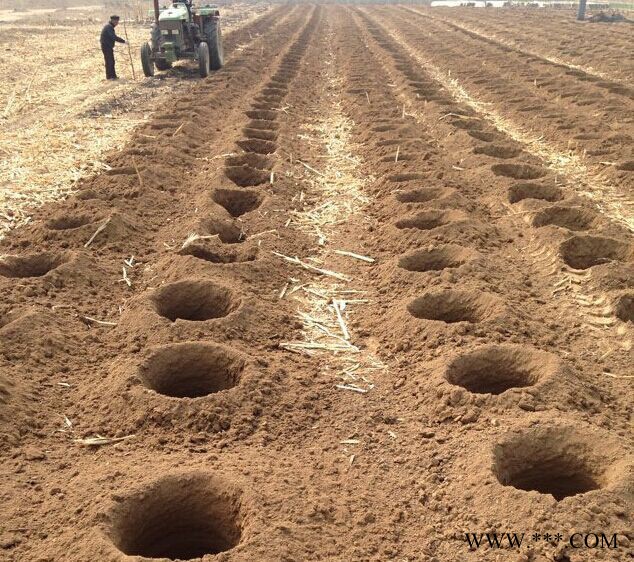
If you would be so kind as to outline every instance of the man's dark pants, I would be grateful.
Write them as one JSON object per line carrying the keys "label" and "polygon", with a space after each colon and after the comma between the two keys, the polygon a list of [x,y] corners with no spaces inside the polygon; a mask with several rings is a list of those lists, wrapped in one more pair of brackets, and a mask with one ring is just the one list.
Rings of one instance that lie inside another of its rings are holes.
{"label": "man's dark pants", "polygon": [[113,79],[117,78],[115,68],[115,62],[114,53],[112,48],[106,48],[102,47],[102,51],[104,56],[106,71],[106,79]]}

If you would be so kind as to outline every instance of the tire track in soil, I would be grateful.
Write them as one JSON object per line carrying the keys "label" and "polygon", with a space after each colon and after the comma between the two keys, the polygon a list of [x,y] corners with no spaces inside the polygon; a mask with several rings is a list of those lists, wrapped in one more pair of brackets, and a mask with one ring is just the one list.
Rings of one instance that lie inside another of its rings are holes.
{"label": "tire track in soil", "polygon": [[[489,418],[488,423],[501,429],[490,432],[486,427],[487,411],[491,403],[471,411],[458,407],[470,403],[459,391],[453,396],[443,397],[442,388],[435,383],[440,377],[436,374],[435,359],[445,365],[471,364],[469,358],[484,353],[501,358],[504,351],[499,347],[495,352],[488,346],[471,348],[473,344],[468,343],[469,331],[447,341],[433,339],[433,324],[420,322],[418,338],[411,336],[411,319],[404,321],[405,326],[402,333],[396,330],[392,337],[399,344],[391,348],[384,337],[381,343],[386,354],[396,351],[399,357],[399,368],[390,366],[390,372],[396,380],[395,388],[404,411],[424,411],[427,415],[427,424],[436,430],[440,428],[430,420],[442,418],[441,424],[454,422],[466,425],[467,429],[463,434],[457,427],[450,430],[449,434],[423,431],[432,438],[438,437],[442,445],[437,445],[437,457],[431,466],[442,466],[442,481],[429,485],[431,498],[443,498],[437,502],[428,498],[422,500],[432,513],[426,512],[424,521],[431,526],[427,528],[431,535],[433,526],[445,530],[443,538],[437,541],[428,541],[423,551],[429,557],[436,555],[443,559],[481,559],[482,553],[459,551],[462,540],[461,527],[467,527],[473,523],[462,522],[462,509],[454,507],[464,500],[470,505],[470,516],[483,517],[490,522],[493,511],[498,518],[504,512],[502,526],[507,525],[511,519],[516,526],[534,525],[533,513],[528,514],[522,504],[515,504],[521,498],[512,499],[505,491],[496,496],[497,507],[491,511],[478,495],[467,492],[463,500],[457,499],[471,483],[481,487],[486,472],[493,466],[495,471],[497,460],[486,466],[491,461],[482,457],[480,444],[472,447],[465,444],[462,451],[457,444],[475,427],[489,435],[491,440],[507,451],[505,441],[510,443],[504,435],[511,427],[521,435],[523,431],[520,427],[531,418],[533,424],[546,430],[544,436],[551,430],[546,427],[561,427],[567,436],[562,439],[578,440],[565,429],[566,424],[578,425],[578,416],[589,421],[586,415],[588,406],[584,398],[566,414],[554,413],[560,410],[571,388],[564,391],[566,375],[560,374],[555,377],[558,381],[557,387],[543,393],[535,388],[528,391],[539,404],[534,410],[545,412],[551,409],[542,405],[546,394],[555,399],[554,408],[546,418],[531,413],[533,406],[522,402],[514,414],[508,403],[500,409],[492,408],[501,418]],[[453,162],[460,164],[460,160],[449,152],[448,161],[442,162],[442,143],[435,142],[436,138],[448,141],[449,137],[435,125],[430,124],[448,111],[460,112],[465,107],[454,103],[449,111],[442,103],[441,95],[438,102],[424,102],[425,113],[433,111],[434,115],[424,122],[429,126],[426,132],[418,125],[414,125],[411,120],[411,109],[389,92],[397,92],[398,83],[393,76],[382,73],[385,66],[380,57],[360,64],[360,54],[353,63],[354,69],[373,68],[372,73],[358,72],[356,85],[348,91],[356,95],[354,118],[359,125],[361,136],[368,144],[375,142],[381,153],[387,155],[380,160],[387,163],[391,150],[394,166],[398,163],[398,154],[408,155],[400,166],[401,173],[388,175],[389,182],[379,180],[378,185],[369,187],[381,203],[374,207],[384,221],[403,213],[411,214],[414,201],[418,209],[449,208],[462,208],[480,218],[484,210],[457,198],[456,190],[463,196],[469,199],[476,195],[477,199],[486,201],[486,192],[468,187],[472,180],[459,172]],[[491,290],[491,286],[506,299],[511,299],[516,294],[512,281],[518,273],[502,263],[518,259],[503,253],[496,255],[499,241],[514,237],[505,221],[494,216],[487,219],[495,222],[499,237],[491,236],[484,244],[478,243],[463,232],[459,240],[462,245],[473,246],[475,241],[478,252],[482,252],[489,260],[488,273],[504,267],[503,281],[496,282],[490,277],[483,277],[477,274],[479,267],[472,257],[470,265],[468,254],[458,254],[457,248],[446,248],[447,243],[456,244],[447,225],[437,225],[426,232],[410,238],[411,244],[416,243],[428,253],[412,252],[406,255],[410,260],[400,265],[414,264],[419,277],[410,277],[411,282],[429,285],[432,279],[441,287],[459,282],[460,287],[473,287],[472,282],[478,279],[486,281],[487,289]],[[581,353],[573,348],[570,353],[565,338],[558,343],[541,339],[540,334],[546,334],[540,326],[549,325],[552,330],[559,330],[550,324],[550,315],[544,308],[545,303],[551,300],[550,291],[545,291],[541,301],[539,288],[530,285],[529,292],[532,298],[537,297],[538,308],[530,313],[528,309],[531,305],[525,291],[524,297],[511,306],[518,312],[526,312],[521,325],[501,329],[492,323],[487,323],[482,343],[491,338],[501,340],[492,334],[513,333],[509,341],[518,342],[517,337],[520,333],[526,336],[521,345],[527,352],[534,345],[560,355],[565,362],[573,361],[575,372],[571,381],[573,386],[589,384],[595,377],[593,363],[598,359],[590,354]],[[612,436],[606,435],[616,447],[615,435],[625,428],[619,420],[627,408],[626,403],[614,404],[613,399],[606,396],[606,408],[601,408],[602,414],[591,422],[591,426],[584,425],[579,438],[593,440],[598,426],[604,425],[598,419],[603,415],[611,418]],[[377,32],[376,39],[382,48],[393,54],[396,66],[401,67],[416,88],[429,88],[431,97],[435,89],[428,79],[413,65],[408,64],[407,56],[390,43],[388,39]],[[390,319],[396,323],[403,322],[402,317],[394,318],[394,311],[399,309],[403,301],[393,297],[399,290],[395,275],[388,281],[388,266],[381,272],[372,277],[377,280],[383,279],[382,287],[376,291],[383,295],[389,295],[384,303],[384,310],[390,311]],[[570,511],[562,505],[556,516],[549,508],[546,517],[550,523],[556,525],[566,520],[575,521],[575,509]],[[366,28],[372,35],[379,27],[379,23],[361,19],[356,30],[348,31],[349,36],[363,35]],[[385,241],[383,250],[392,256],[402,246],[391,230],[389,238]],[[473,335],[478,336],[478,324],[484,328],[484,321],[490,322],[489,301],[478,314],[482,314],[481,318],[476,317]],[[381,333],[389,332],[392,325],[386,322],[387,317],[383,316],[368,330]],[[429,400],[422,399],[417,408],[407,409],[408,395],[423,397],[429,391]],[[406,206],[401,206],[401,213],[386,196],[391,186],[397,186],[392,192],[398,201],[410,203]],[[437,298],[429,309],[421,306],[422,318],[429,318],[428,314],[436,307],[444,307],[443,300]],[[548,440],[539,440],[539,447],[551,451],[560,458],[560,453],[553,452],[559,447]],[[352,49],[363,54],[376,52],[368,41]],[[408,445],[400,441],[399,449],[401,461],[407,467]],[[531,269],[520,259],[518,266],[527,280],[532,278]],[[532,554],[539,559],[550,559],[551,549],[541,550]],[[364,111],[366,96],[375,109],[367,111],[365,119],[359,117]],[[514,442],[520,452],[533,448],[526,442]],[[445,243],[445,253],[431,254],[439,242]],[[448,411],[454,410],[452,406],[446,408],[441,404],[453,404],[461,413],[452,418]],[[426,380],[422,380],[414,374],[424,364]],[[622,381],[614,381],[614,390],[617,394],[620,388],[626,389]],[[620,503],[625,496],[619,496],[619,492],[607,501]],[[544,374],[537,386],[548,383],[549,375]],[[364,155],[366,161],[378,161],[376,151],[374,156]],[[542,319],[543,323],[527,322],[528,317]],[[442,276],[434,280],[435,269],[441,269]],[[375,254],[381,263],[383,257],[377,247]],[[378,139],[373,138],[367,130],[372,127]],[[602,393],[595,387],[597,394],[593,391],[586,395],[598,396]],[[421,150],[419,142],[424,146],[426,140],[428,144],[426,152]],[[442,110],[436,114],[435,103],[441,104]],[[565,548],[558,548],[556,554],[564,555]],[[445,516],[444,508],[449,505],[453,507]],[[524,436],[531,442],[530,432],[524,432]],[[428,167],[439,173],[425,173]],[[450,377],[453,367],[443,373]],[[407,544],[407,538],[401,536],[402,544]],[[448,275],[452,269],[457,271],[456,275]],[[443,295],[450,296],[452,291],[444,291]],[[447,324],[444,329],[451,330],[452,324]],[[473,356],[469,354],[468,349],[474,349]],[[451,151],[451,140],[446,150]],[[472,416],[474,414],[479,417],[475,422]],[[615,519],[616,528],[622,528]],[[410,516],[411,504],[406,511]],[[399,436],[402,430],[394,429]],[[447,361],[440,359],[446,354]],[[581,344],[581,350],[588,344]],[[426,466],[423,460],[419,466]],[[446,436],[449,443],[444,445]],[[420,342],[421,335],[425,344]],[[421,188],[418,182],[424,182]],[[457,356],[463,359],[451,359]],[[463,491],[457,493],[457,487]],[[503,361],[508,364],[509,358]],[[425,454],[419,449],[419,454]],[[384,384],[389,385],[387,379]],[[445,520],[445,524],[438,523]],[[387,242],[389,250],[385,247]]]}
{"label": "tire track in soil", "polygon": [[[571,212],[579,219],[586,212],[580,207],[559,207],[559,202],[549,208],[527,207],[519,212],[507,203],[497,212],[515,214],[517,219],[524,219],[534,227],[542,227],[549,223],[558,225],[566,230],[531,229],[528,244],[520,250],[520,255],[528,255],[529,267],[542,277],[541,287],[548,292],[549,297],[566,298],[558,304],[564,306],[585,323],[593,335],[601,337],[600,355],[602,359],[616,352],[615,359],[617,366],[623,355],[629,355],[631,348],[631,334],[627,323],[621,323],[616,315],[621,299],[627,298],[627,285],[609,295],[602,286],[614,285],[614,278],[618,276],[616,269],[600,273],[597,279],[586,265],[580,270],[570,267],[570,262],[564,256],[568,248],[580,243],[591,243],[600,239],[572,237],[567,241],[566,231],[572,234],[590,229],[593,225],[589,223],[585,225],[553,219],[554,215]],[[413,112],[412,116],[439,129],[436,133],[444,138],[453,126],[464,131],[464,124],[477,125],[476,115],[444,126],[446,116],[463,114],[468,115],[461,106],[450,106],[450,102],[429,83],[420,91],[420,84],[425,83],[425,76],[415,77],[416,72],[409,69],[406,62],[409,57],[404,50],[401,55],[397,45],[390,42],[387,37],[379,34],[376,38],[396,62],[395,71],[405,77],[398,78],[392,77],[395,86],[401,85],[404,105],[415,107],[421,104],[418,93],[415,97],[407,96],[412,84],[416,92],[425,91],[424,113]],[[463,172],[462,167],[479,169],[483,157],[490,162],[490,158],[481,155],[474,158],[456,158],[458,171]],[[510,186],[509,194],[511,204],[518,188],[530,192],[539,185],[528,182]],[[503,164],[484,167],[485,181],[489,184],[496,181],[494,172],[500,167],[506,169]],[[627,233],[612,229],[607,225],[601,225],[602,234],[627,239]],[[426,100],[437,100],[440,110],[436,116],[437,120],[429,118],[432,107]],[[476,128],[475,132],[467,129],[470,138],[473,134],[498,135]],[[498,155],[501,145],[491,145],[496,151],[495,155],[503,161],[509,158],[506,154]],[[560,242],[559,257],[552,247],[554,242]],[[507,145],[506,150],[516,150],[512,155],[519,156],[519,150]],[[529,166],[541,163],[529,161],[518,166]],[[456,155],[464,151],[462,144],[458,143]],[[478,138],[467,141],[469,146],[482,139]],[[481,145],[471,150],[475,153],[481,149]],[[492,204],[498,207],[500,203],[495,199]],[[579,201],[569,201],[573,205],[579,205]],[[617,244],[621,243],[611,238],[601,240],[613,240]]]}

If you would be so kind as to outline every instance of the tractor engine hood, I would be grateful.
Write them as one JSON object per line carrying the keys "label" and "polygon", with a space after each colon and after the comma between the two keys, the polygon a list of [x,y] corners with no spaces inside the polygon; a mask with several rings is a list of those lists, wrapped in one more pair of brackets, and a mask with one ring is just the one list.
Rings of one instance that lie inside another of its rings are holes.
{"label": "tractor engine hood", "polygon": [[173,21],[175,20],[184,21],[188,20],[188,16],[187,7],[183,4],[174,4],[166,9],[161,11],[159,17],[159,22],[164,21]]}

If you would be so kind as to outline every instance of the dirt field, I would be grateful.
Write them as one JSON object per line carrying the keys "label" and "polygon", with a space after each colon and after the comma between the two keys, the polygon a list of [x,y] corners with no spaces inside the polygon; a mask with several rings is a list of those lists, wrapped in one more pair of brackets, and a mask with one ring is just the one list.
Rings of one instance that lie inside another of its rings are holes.
{"label": "dirt field", "polygon": [[[8,87],[0,88],[0,123],[3,133],[0,139],[0,203],[4,211],[0,217],[0,235],[30,219],[29,208],[67,195],[77,189],[77,181],[108,168],[104,160],[109,151],[121,149],[129,139],[131,130],[149,118],[156,107],[157,100],[186,91],[196,76],[191,65],[179,65],[174,72],[160,75],[161,79],[147,80],[142,76],[139,54],[140,46],[149,39],[149,25],[129,23],[118,27],[117,32],[124,37],[127,32],[131,49],[121,46],[116,48],[117,68],[121,81],[114,83],[105,81],[102,54],[99,47],[99,33],[110,12],[97,6],[64,10],[42,9],[29,12],[0,11],[0,72]],[[223,27],[226,34],[269,9],[267,4],[238,4],[223,9]],[[47,64],[42,67],[42,53],[47,53]],[[129,53],[135,70],[134,81]]]}
{"label": "dirt field", "polygon": [[[159,88],[154,81],[120,85],[108,100],[129,99],[134,116],[160,103],[152,115],[125,126],[109,154],[99,151],[103,171],[59,186],[37,210],[19,204],[23,224],[3,238],[0,265],[0,455],[0,559],[15,561],[117,561],[130,560],[536,562],[625,561],[634,556],[632,409],[634,313],[634,94],[631,25],[579,24],[570,13],[514,10],[427,9],[409,6],[280,5],[240,24],[225,39],[227,65],[209,78],[155,91],[150,103],[138,90]],[[88,112],[86,124],[104,118]],[[601,51],[578,47],[600,42]],[[179,82],[178,70],[165,80]]]}

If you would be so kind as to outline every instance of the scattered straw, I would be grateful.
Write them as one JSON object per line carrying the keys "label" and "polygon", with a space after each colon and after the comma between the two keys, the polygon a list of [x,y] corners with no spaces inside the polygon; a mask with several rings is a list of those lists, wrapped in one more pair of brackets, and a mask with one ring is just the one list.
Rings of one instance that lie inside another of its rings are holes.
{"label": "scattered straw", "polygon": [[[301,341],[285,342],[280,346],[292,352],[323,357],[321,364],[324,371],[332,373],[339,381],[335,388],[364,395],[373,387],[372,377],[387,368],[369,352],[351,343],[355,336],[348,328],[349,309],[369,302],[365,299],[347,297],[364,295],[364,292],[348,285],[354,281],[351,276],[324,267],[335,253],[370,263],[375,259],[344,250],[330,250],[328,243],[354,215],[360,215],[369,201],[363,190],[364,181],[372,181],[359,172],[361,161],[353,152],[350,137],[353,124],[343,111],[340,96],[343,86],[341,78],[334,76],[335,70],[330,66],[330,86],[325,95],[330,97],[330,105],[325,117],[313,124],[303,125],[308,132],[297,135],[324,154],[311,153],[311,158],[320,160],[320,171],[301,163],[315,174],[302,177],[301,191],[297,196],[302,205],[301,210],[292,211],[290,226],[316,238],[318,245],[315,255],[301,259],[273,252],[281,259],[322,275],[310,282],[302,281],[285,290],[286,298],[297,300],[300,309],[298,314],[303,324]],[[366,91],[368,103],[370,99]]]}
{"label": "scattered straw", "polygon": [[99,320],[88,316],[80,316],[80,318],[84,321],[89,324],[95,324],[105,326],[117,326],[117,323],[113,322]]}
{"label": "scattered straw", "polygon": [[297,265],[303,268],[320,274],[338,279],[344,281],[350,281],[352,278],[343,274],[332,271],[314,266],[303,261],[296,257],[290,257],[280,253],[272,251],[273,254],[289,262]]}
{"label": "scattered straw", "polygon": [[200,240],[219,238],[219,235],[207,235],[203,236],[195,233],[191,233],[182,244],[181,249],[182,250],[186,248],[193,243]]}
{"label": "scattered straw", "polygon": [[333,299],[332,303],[342,332],[345,340],[350,340],[350,335],[346,325],[343,318],[342,311],[345,305],[345,301],[340,301]]}
{"label": "scattered straw", "polygon": [[105,437],[98,434],[92,437],[77,439],[72,440],[78,444],[83,446],[94,447],[112,444],[124,441],[135,437],[134,434],[126,436],[120,437]]}
{"label": "scattered straw", "polygon": [[634,375],[615,375],[611,373],[605,372],[602,374],[611,378],[620,379],[634,379]]}
{"label": "scattered straw", "polygon": [[339,255],[351,257],[356,259],[370,263],[374,263],[376,259],[366,256],[347,251],[338,250],[334,250],[334,254],[335,253]]}
{"label": "scattered straw", "polygon": [[313,172],[322,177],[325,177],[325,175],[309,165],[304,162],[300,160],[297,160],[297,162],[304,166],[307,169]]}
{"label": "scattered straw", "polygon": [[128,287],[132,287],[132,283],[128,276],[127,271],[125,266],[122,266],[122,277],[119,281],[121,282],[125,282],[128,286]]}
{"label": "scattered straw", "polygon": [[84,245],[85,248],[89,247],[95,239],[99,233],[101,233],[106,227],[109,223],[111,221],[112,217],[110,217],[104,221],[96,230],[90,238]]}
{"label": "scattered straw", "polygon": [[335,387],[339,389],[351,391],[362,394],[367,394],[368,390],[356,386],[350,385],[339,384]]}
{"label": "scattered straw", "polygon": [[132,157],[132,163],[139,181],[139,185],[142,189],[143,185],[143,180],[139,169],[136,163],[136,161],[134,157]]}

